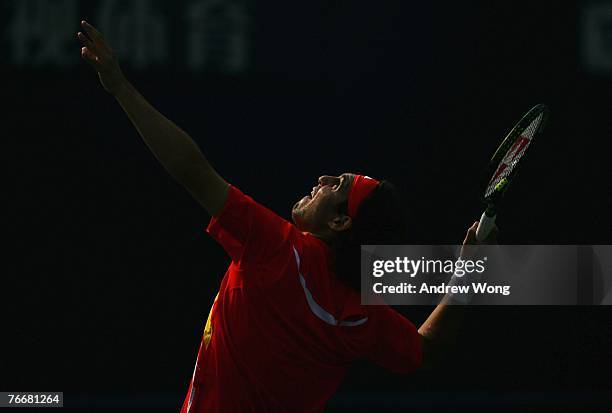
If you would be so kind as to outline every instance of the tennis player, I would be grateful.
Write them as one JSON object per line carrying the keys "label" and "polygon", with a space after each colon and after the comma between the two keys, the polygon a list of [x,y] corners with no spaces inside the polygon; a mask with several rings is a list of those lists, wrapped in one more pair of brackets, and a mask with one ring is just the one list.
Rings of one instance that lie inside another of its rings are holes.
{"label": "tennis player", "polygon": [[[115,97],[157,159],[174,178],[187,189],[212,217],[206,231],[223,246],[231,260],[209,314],[190,384],[181,412],[321,412],[340,384],[352,362],[364,358],[395,372],[408,373],[434,361],[452,341],[459,324],[459,307],[440,304],[418,330],[409,320],[387,306],[361,306],[359,290],[360,244],[405,244],[406,226],[396,192],[391,183],[348,172],[338,176],[321,176],[311,191],[292,207],[293,223],[286,221],[225,181],[213,168],[191,138],[146,101],[124,77],[110,47],[95,28],[83,21],[78,37],[82,44],[81,55],[97,72],[104,88]],[[476,222],[468,231],[465,243],[474,243]]]}

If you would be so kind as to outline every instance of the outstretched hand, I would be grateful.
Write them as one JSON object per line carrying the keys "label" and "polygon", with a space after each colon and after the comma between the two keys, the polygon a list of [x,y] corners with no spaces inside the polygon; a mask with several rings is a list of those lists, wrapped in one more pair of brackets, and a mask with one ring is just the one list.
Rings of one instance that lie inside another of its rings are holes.
{"label": "outstretched hand", "polygon": [[87,35],[82,32],[77,32],[77,38],[82,44],[81,53],[81,57],[91,65],[97,72],[101,83],[105,90],[112,94],[116,94],[121,87],[126,84],[126,80],[114,55],[112,50],[98,30],[83,20],[81,26]]}

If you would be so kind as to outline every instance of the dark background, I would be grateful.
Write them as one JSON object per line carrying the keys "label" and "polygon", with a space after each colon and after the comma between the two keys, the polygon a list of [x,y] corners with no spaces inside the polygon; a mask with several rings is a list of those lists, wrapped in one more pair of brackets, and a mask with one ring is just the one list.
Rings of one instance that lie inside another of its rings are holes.
{"label": "dark background", "polygon": [[[583,58],[584,11],[593,3],[550,2],[403,2],[399,1],[219,2],[220,22],[225,4],[242,4],[248,18],[247,64],[236,73],[211,65],[195,72],[182,64],[183,24],[176,14],[190,2],[150,2],[164,12],[169,25],[168,60],[142,68],[123,65],[129,79],[157,108],[192,135],[224,178],[285,217],[294,202],[310,190],[319,175],[354,171],[392,180],[403,190],[413,221],[414,243],[460,243],[468,226],[481,214],[478,185],[486,160],[509,129],[529,108],[540,102],[550,105],[551,117],[545,134],[532,146],[499,220],[501,244],[611,244],[609,142],[612,137],[612,72],[591,70]],[[3,316],[0,391],[64,391],[67,406],[121,408],[154,407],[177,412],[186,392],[207,314],[229,260],[225,254],[204,232],[209,216],[158,165],[114,100],[103,91],[89,65],[78,61],[79,45],[73,36],[82,17],[95,23],[97,2],[76,2],[78,12],[71,26],[38,16],[22,25],[37,32],[29,47],[31,60],[9,59],[18,2],[3,1],[0,22],[4,26],[2,68],[4,161],[6,169],[4,232],[6,260],[2,278]],[[431,409],[541,411],[581,408],[590,411],[610,407],[612,330],[609,306],[469,308],[461,340],[440,369],[402,378],[367,364],[355,366],[327,411],[390,411],[400,407],[417,412]],[[33,61],[41,42],[57,31],[68,33],[60,46],[74,56],[66,63]],[[418,325],[431,308],[399,308]],[[600,34],[612,55],[612,18]],[[59,1],[27,1],[30,7],[59,6]]]}

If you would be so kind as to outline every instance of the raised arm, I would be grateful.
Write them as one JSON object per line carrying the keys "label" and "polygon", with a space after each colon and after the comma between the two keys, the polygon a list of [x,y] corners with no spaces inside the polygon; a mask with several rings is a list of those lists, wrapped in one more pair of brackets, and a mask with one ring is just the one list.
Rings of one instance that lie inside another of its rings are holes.
{"label": "raised arm", "polygon": [[83,20],[81,24],[87,35],[81,32],[76,35],[82,44],[81,55],[97,72],[101,83],[105,90],[112,94],[119,103],[146,144],[158,160],[176,181],[185,187],[198,202],[213,216],[218,215],[224,204],[228,191],[229,185],[213,168],[195,142],[181,129],[155,109],[127,80],[121,70],[112,50],[99,32]]}
{"label": "raised arm", "polygon": [[[461,326],[465,311],[464,305],[453,305],[449,304],[451,298],[447,295],[440,302],[418,330],[421,337],[423,352],[423,367],[428,368],[438,364],[452,347],[457,337]],[[476,235],[476,231],[479,223],[477,220],[467,231],[463,244],[464,246],[477,244]],[[495,243],[497,238],[498,230],[495,225],[488,238],[483,241],[483,243]],[[462,248],[461,257],[465,259],[464,247]]]}

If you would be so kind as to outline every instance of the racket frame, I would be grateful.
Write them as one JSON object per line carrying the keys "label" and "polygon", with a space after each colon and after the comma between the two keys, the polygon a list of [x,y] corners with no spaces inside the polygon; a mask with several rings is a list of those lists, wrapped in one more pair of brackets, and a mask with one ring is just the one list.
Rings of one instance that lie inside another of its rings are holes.
{"label": "racket frame", "polygon": [[[487,193],[495,175],[499,169],[503,160],[518,138],[539,115],[543,116],[539,124],[530,139],[529,145],[522,150],[525,151],[533,144],[533,140],[540,134],[545,126],[549,116],[549,108],[544,104],[537,104],[526,113],[515,125],[505,137],[494,153],[489,162],[486,175],[488,179],[485,184],[485,189],[482,201],[486,204],[486,208],[482,215],[477,230],[476,237],[479,242],[487,238],[495,223],[498,206],[509,185],[515,177],[518,168],[515,164],[513,169],[497,183],[489,195]],[[525,156],[524,152],[517,163]]]}

